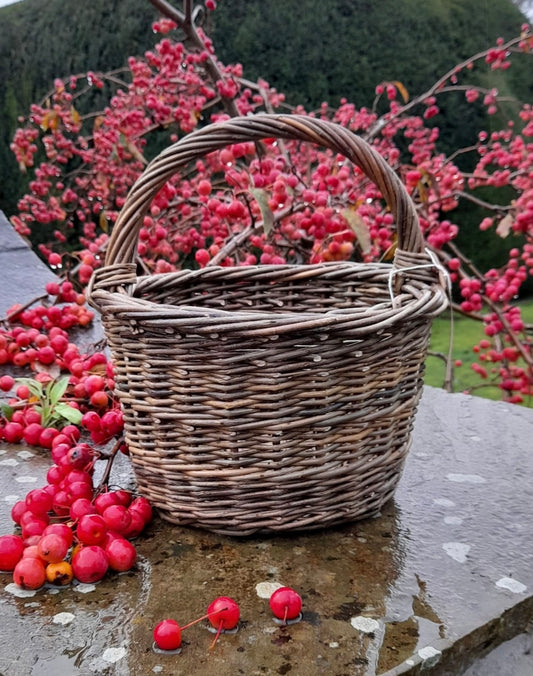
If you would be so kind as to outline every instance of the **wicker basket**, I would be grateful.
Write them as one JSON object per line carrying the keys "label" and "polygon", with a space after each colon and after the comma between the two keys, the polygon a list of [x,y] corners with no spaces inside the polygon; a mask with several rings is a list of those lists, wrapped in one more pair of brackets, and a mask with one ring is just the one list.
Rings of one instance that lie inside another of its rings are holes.
{"label": "wicker basket", "polygon": [[[95,272],[90,289],[91,303],[100,311],[116,368],[116,390],[124,410],[126,436],[139,489],[172,523],[233,535],[314,529],[376,515],[395,490],[408,451],[415,412],[421,391],[431,320],[448,305],[444,276],[425,251],[415,209],[396,174],[368,144],[337,124],[306,117],[263,114],[238,118],[195,131],[167,149],[151,163],[131,191],[114,227],[103,268]],[[396,219],[398,246],[393,265],[336,263],[296,266],[208,267],[201,270],[137,277],[135,261],[139,228],[155,194],[174,173],[210,152],[230,144],[272,138],[304,140],[331,149],[355,163],[379,188]]]}

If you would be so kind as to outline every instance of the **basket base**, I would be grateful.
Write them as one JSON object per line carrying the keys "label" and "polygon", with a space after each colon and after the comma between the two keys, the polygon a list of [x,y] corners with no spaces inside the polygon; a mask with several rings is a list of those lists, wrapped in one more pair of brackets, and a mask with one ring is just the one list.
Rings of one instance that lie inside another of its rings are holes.
{"label": "basket base", "polygon": [[372,506],[365,510],[358,511],[351,515],[314,515],[306,518],[302,517],[288,521],[280,519],[277,523],[271,520],[263,524],[258,520],[257,526],[249,525],[251,519],[247,518],[247,524],[240,524],[236,522],[229,522],[221,516],[218,526],[211,518],[208,522],[201,519],[187,519],[175,513],[158,507],[157,512],[162,519],[177,526],[194,528],[208,531],[218,535],[233,537],[241,537],[287,535],[293,533],[302,533],[322,530],[333,527],[337,527],[368,519],[380,517],[383,506],[393,498],[393,491],[381,501],[379,506]]}

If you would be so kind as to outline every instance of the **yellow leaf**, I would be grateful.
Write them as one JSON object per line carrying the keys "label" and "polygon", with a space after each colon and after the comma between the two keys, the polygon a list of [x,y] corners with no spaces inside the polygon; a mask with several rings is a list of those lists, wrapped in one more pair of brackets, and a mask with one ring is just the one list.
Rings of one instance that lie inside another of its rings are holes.
{"label": "yellow leaf", "polygon": [[50,119],[52,114],[50,111],[43,116],[40,126],[43,131],[47,131],[49,128]]}
{"label": "yellow leaf", "polygon": [[126,143],[126,147],[134,159],[138,161],[144,165],[148,165],[148,162],[137,147],[128,139],[127,139]]}
{"label": "yellow leaf", "polygon": [[383,255],[381,260],[384,261],[388,261],[393,259],[397,248],[397,237],[396,233],[394,233],[393,238],[393,244],[387,250]]}
{"label": "yellow leaf", "polygon": [[506,238],[509,234],[511,230],[513,222],[513,218],[511,214],[507,214],[498,224],[496,228],[496,233],[502,238]]}
{"label": "yellow leaf", "polygon": [[75,106],[71,106],[70,113],[71,111],[71,118],[74,124],[80,124],[81,120],[81,117],[78,112],[74,107]]}
{"label": "yellow leaf", "polygon": [[99,225],[103,232],[107,234],[109,229],[108,226],[108,221],[105,215],[105,211],[101,211],[99,217]]}
{"label": "yellow leaf", "polygon": [[367,253],[371,247],[371,240],[368,227],[364,220],[355,210],[350,209],[346,209],[341,213],[357,237],[357,242],[363,254]]}
{"label": "yellow leaf", "polygon": [[393,81],[393,83],[396,87],[403,99],[404,103],[407,103],[409,99],[409,95],[408,91],[405,87],[402,82],[398,81]]}
{"label": "yellow leaf", "polygon": [[44,131],[50,130],[54,131],[58,129],[60,120],[59,115],[54,111],[48,111],[43,117],[40,127]]}

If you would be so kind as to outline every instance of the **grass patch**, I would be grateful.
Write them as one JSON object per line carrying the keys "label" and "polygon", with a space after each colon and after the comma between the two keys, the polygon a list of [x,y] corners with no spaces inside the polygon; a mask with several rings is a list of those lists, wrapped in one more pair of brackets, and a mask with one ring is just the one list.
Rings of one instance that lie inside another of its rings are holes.
{"label": "grass patch", "polygon": [[[477,355],[472,351],[472,347],[484,338],[483,326],[480,322],[455,313],[453,323],[453,345],[452,350],[453,360],[462,360],[462,366],[454,368],[454,379],[453,384],[455,392],[469,391],[473,388],[472,394],[494,400],[502,400],[502,393],[495,380],[491,381],[490,374],[486,381],[481,380],[471,368],[472,363],[476,361]],[[430,351],[448,354],[451,331],[450,313],[447,311],[433,322]],[[443,387],[445,373],[445,362],[436,356],[428,355],[426,365],[425,384],[437,387]],[[522,316],[524,321],[529,323],[533,322],[533,299],[521,302]],[[533,400],[525,401],[526,406],[533,407]]]}

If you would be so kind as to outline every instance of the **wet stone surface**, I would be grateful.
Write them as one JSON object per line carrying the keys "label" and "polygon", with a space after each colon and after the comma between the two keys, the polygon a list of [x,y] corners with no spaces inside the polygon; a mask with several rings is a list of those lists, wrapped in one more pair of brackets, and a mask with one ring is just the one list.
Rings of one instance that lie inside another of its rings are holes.
{"label": "wet stone surface", "polygon": [[[316,674],[363,676],[429,673],[457,675],[497,644],[524,632],[533,613],[533,536],[530,440],[533,436],[533,413],[516,407],[426,388],[416,423],[413,445],[397,493],[379,518],[327,531],[268,538],[232,539],[191,529],[180,529],[156,519],[136,543],[140,559],[135,572],[108,576],[96,586],[79,585],[58,591],[45,588],[28,597],[15,595],[10,574],[1,574],[0,603],[4,638],[0,656],[0,674],[7,676],[90,674],[130,675],[163,674],[211,675]],[[170,617],[183,624],[203,614],[211,601],[219,594],[234,597],[241,606],[241,624],[237,634],[222,636],[213,652],[208,649],[213,637],[203,622],[185,631],[180,655],[155,654],[152,649],[152,629],[161,619]],[[49,462],[47,454],[5,444],[0,450],[0,526],[3,532],[12,532],[9,511],[14,500],[24,496],[28,489],[42,485]],[[303,596],[303,621],[284,629],[274,624],[268,605],[268,593],[278,584],[293,586]],[[122,458],[111,480],[126,486],[133,481],[127,460]]]}
{"label": "wet stone surface", "polygon": [[[3,639],[0,649],[0,676],[65,676],[76,675],[145,676],[149,674],[200,676],[268,675],[395,676],[425,673],[441,676],[459,676],[474,662],[467,676],[530,676],[533,672],[533,657],[524,656],[524,634],[533,615],[533,574],[532,465],[533,411],[426,388],[417,418],[413,443],[398,490],[379,518],[322,532],[240,540],[172,526],[157,519],[136,542],[139,555],[138,567],[130,573],[109,575],[98,585],[83,585],[19,594],[9,574],[0,574],[0,613]],[[33,299],[53,276],[10,227],[0,211],[1,313],[14,303]],[[241,624],[237,634],[222,636],[214,651],[208,651],[213,637],[203,622],[185,631],[180,655],[163,655],[152,652],[152,630],[159,620],[170,617],[183,624],[203,614],[210,602],[219,595],[233,596],[241,606]],[[32,489],[44,484],[50,456],[35,449],[0,444],[0,533],[13,533],[10,506]],[[303,621],[283,629],[273,623],[267,595],[279,584],[293,586],[303,596]],[[127,459],[121,456],[112,476],[113,483],[127,487],[135,485]],[[76,338],[81,347],[102,337],[97,321],[93,329]],[[507,648],[482,657],[505,640]],[[499,651],[500,661],[490,659]]]}

